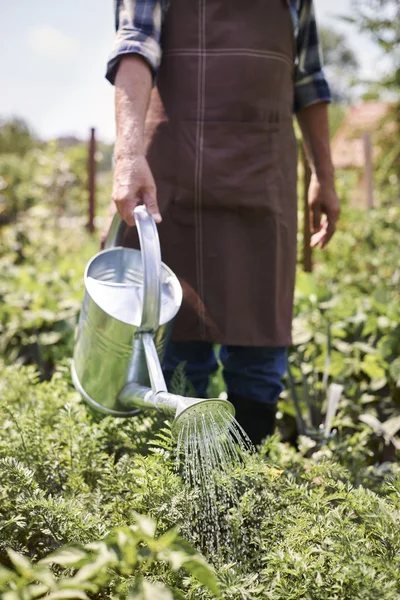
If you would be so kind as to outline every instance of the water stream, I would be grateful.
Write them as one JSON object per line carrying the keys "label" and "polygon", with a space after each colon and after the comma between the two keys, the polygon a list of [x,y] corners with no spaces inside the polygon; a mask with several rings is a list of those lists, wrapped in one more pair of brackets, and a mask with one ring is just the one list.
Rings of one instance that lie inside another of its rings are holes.
{"label": "water stream", "polygon": [[181,474],[189,494],[194,498],[190,505],[190,515],[192,540],[198,549],[216,566],[223,560],[235,560],[242,559],[247,547],[247,542],[244,534],[238,535],[238,528],[233,526],[233,518],[237,518],[242,492],[240,484],[235,476],[235,469],[244,463],[254,448],[247,435],[233,416],[227,412],[221,411],[215,416],[205,413],[194,417],[181,428],[177,443],[176,468]]}

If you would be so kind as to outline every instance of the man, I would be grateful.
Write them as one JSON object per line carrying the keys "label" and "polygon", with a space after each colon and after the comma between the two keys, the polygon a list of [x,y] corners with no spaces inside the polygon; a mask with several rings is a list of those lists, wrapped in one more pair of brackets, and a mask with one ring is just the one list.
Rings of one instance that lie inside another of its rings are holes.
{"label": "man", "polygon": [[123,245],[138,247],[132,212],[137,203],[144,203],[158,224],[163,260],[179,276],[184,292],[184,303],[178,315],[163,367],[168,381],[177,365],[185,361],[186,374],[199,396],[205,396],[210,375],[218,368],[213,345],[221,344],[220,354],[229,400],[235,405],[237,418],[256,445],[273,430],[277,403],[286,362],[286,351],[291,342],[291,325],[296,256],[297,212],[296,190],[297,152],[292,115],[294,109],[305,140],[313,173],[309,197],[313,246],[324,247],[332,237],[339,214],[339,203],[334,187],[334,176],[330,153],[327,108],[331,96],[322,71],[312,0],[169,0],[130,0],[116,0],[116,41],[108,66],[107,78],[116,85],[116,134],[113,203],[129,226]]}

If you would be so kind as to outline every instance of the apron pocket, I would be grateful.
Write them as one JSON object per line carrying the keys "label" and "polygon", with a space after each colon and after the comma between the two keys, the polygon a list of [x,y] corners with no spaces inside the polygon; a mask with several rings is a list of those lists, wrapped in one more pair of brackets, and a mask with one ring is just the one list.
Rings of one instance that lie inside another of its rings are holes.
{"label": "apron pocket", "polygon": [[275,214],[281,214],[281,196],[282,182],[281,163],[279,153],[279,137],[280,123],[227,121],[206,121],[202,123],[192,122],[181,122],[178,137],[179,151],[177,192],[173,202],[176,208],[189,209],[199,208],[210,209],[236,210],[240,208],[256,209]]}

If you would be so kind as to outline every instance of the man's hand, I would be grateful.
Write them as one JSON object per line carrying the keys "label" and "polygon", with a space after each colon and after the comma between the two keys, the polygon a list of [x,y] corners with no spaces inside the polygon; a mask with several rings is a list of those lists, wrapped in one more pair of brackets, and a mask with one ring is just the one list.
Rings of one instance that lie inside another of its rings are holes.
{"label": "man's hand", "polygon": [[340,204],[334,187],[334,169],[331,155],[328,110],[327,102],[317,102],[303,108],[296,114],[302,132],[307,158],[313,173],[311,179],[308,198],[308,202],[310,213],[310,229],[312,234],[311,247],[325,247],[334,233],[340,212]]}
{"label": "man's hand", "polygon": [[336,226],[340,213],[340,202],[335,190],[333,179],[326,183],[320,182],[316,176],[312,174],[308,196],[308,202],[310,214],[310,229],[312,234],[311,241],[311,247],[317,247],[321,248],[325,247],[335,232]]}
{"label": "man's hand", "polygon": [[133,215],[134,208],[140,204],[144,204],[149,212],[153,217],[156,223],[160,223],[162,221],[157,202],[155,182],[145,156],[143,155],[128,155],[117,159],[115,165],[112,199],[122,219],[126,221],[128,225],[134,225],[135,221]]}

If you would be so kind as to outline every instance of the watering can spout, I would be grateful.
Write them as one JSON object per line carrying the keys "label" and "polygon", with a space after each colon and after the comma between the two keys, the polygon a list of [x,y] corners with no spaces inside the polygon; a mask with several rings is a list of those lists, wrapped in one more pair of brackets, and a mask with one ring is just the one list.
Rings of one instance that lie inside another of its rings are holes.
{"label": "watering can spout", "polygon": [[119,395],[119,402],[123,410],[142,409],[156,409],[166,414],[174,417],[172,425],[172,432],[174,437],[178,437],[180,431],[187,423],[191,422],[196,418],[200,420],[208,420],[212,419],[217,422],[224,420],[229,415],[234,416],[235,410],[233,406],[229,401],[217,398],[213,399],[201,399],[186,397],[164,391],[154,392],[149,388],[132,383],[128,383]]}

